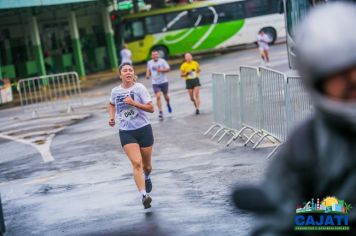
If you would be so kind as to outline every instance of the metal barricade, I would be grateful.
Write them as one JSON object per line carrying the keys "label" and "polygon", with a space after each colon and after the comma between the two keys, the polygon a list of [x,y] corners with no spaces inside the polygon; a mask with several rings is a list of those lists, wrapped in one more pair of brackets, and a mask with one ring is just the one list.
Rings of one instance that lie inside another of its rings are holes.
{"label": "metal barricade", "polygon": [[[258,130],[260,127],[259,100],[259,95],[258,93],[259,89],[258,85],[259,79],[259,75],[258,68],[254,67],[240,66],[240,84],[241,88],[242,110],[243,111],[242,118],[242,124],[245,126],[250,126]],[[248,123],[245,122],[248,121]]]}
{"label": "metal barricade", "polygon": [[68,72],[70,73],[65,73],[22,79],[18,83],[18,89],[21,101],[21,105],[25,110],[29,110],[33,112],[46,108],[70,108],[73,106],[82,104],[81,93],[80,80],[78,74],[75,72]]}
{"label": "metal barricade", "polygon": [[218,140],[219,143],[226,135],[232,136],[225,146],[228,146],[235,140],[240,137],[246,140],[244,145],[252,143],[255,150],[265,139],[277,145],[268,157],[272,155],[282,142],[286,141],[288,135],[293,128],[303,120],[307,119],[313,112],[312,104],[302,85],[299,77],[288,77],[283,73],[269,68],[261,67],[240,66],[240,75],[232,74],[213,74],[213,105],[214,123],[205,134],[217,127],[212,139],[214,139],[218,134],[223,133]]}
{"label": "metal barricade", "polygon": [[[252,138],[259,134],[261,129],[261,121],[260,92],[259,71],[257,67],[241,66],[240,69],[240,89],[241,101],[242,123],[243,127],[238,134],[238,135],[242,134],[245,130],[250,129],[253,133],[246,139],[245,146],[250,142],[253,142]],[[234,137],[235,139],[238,137]]]}
{"label": "metal barricade", "polygon": [[[261,128],[264,134],[263,136],[266,137],[271,136],[275,138],[280,142],[286,140],[287,132],[287,128],[286,121],[287,123],[286,94],[287,78],[285,74],[268,68],[260,67],[261,94],[261,112],[262,116],[261,123]],[[260,141],[262,141],[262,136]]]}
{"label": "metal barricade", "polygon": [[287,81],[288,87],[287,85],[288,103],[288,117],[287,121],[288,133],[289,133],[299,124],[303,121],[307,119],[312,115],[314,110],[313,105],[306,91],[301,82],[301,78],[297,76],[287,77]]}
{"label": "metal barricade", "polygon": [[225,97],[223,96],[222,96],[224,88],[225,76],[225,74],[215,73],[213,74],[212,75],[212,86],[213,108],[213,114],[214,122],[204,134],[205,135],[206,135],[211,132],[214,128],[218,128],[217,132],[214,134],[213,138],[215,138],[217,134],[223,130],[223,125],[225,118],[225,105],[224,101]]}
{"label": "metal barricade", "polygon": [[241,118],[240,107],[239,84],[239,74],[226,74],[225,77],[223,92],[219,95],[224,97],[225,113],[224,119],[222,124],[224,128],[224,132],[223,133],[218,140],[220,143],[226,135],[234,136],[238,131],[241,127]]}
{"label": "metal barricade", "polygon": [[227,109],[230,111],[227,113],[230,117],[227,118],[228,124],[227,122],[228,127],[230,127],[235,130],[240,130],[242,127],[242,117],[240,87],[240,79],[238,74],[228,74],[225,76],[226,84],[226,95],[228,99],[227,105]]}

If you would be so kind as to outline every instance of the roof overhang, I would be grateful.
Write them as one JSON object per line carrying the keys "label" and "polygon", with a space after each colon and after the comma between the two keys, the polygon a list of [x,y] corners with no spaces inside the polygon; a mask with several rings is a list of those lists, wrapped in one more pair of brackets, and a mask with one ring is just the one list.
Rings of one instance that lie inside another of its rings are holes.
{"label": "roof overhang", "polygon": [[102,0],[1,0],[0,3],[0,10],[7,10],[19,8],[36,7],[42,7],[55,5],[74,4],[90,2],[98,2]]}

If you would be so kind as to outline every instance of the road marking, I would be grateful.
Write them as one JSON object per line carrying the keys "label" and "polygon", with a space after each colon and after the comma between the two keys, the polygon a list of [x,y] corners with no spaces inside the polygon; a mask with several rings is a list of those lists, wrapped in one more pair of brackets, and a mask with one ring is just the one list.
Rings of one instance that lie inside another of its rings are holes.
{"label": "road marking", "polygon": [[[50,148],[51,143],[55,135],[56,134],[52,134],[47,137],[46,141],[42,144],[38,144],[34,143],[35,139],[27,140],[16,137],[0,133],[0,138],[6,139],[32,146],[33,147],[39,152],[42,158],[45,163],[54,161],[55,160],[51,153]],[[57,128],[56,133],[59,132],[65,128],[65,127],[59,129],[58,130]]]}
{"label": "road marking", "polygon": [[210,155],[216,152],[218,150],[211,150],[213,151],[206,152],[202,152],[190,153],[183,155],[182,154],[182,158],[194,157],[195,156]]}

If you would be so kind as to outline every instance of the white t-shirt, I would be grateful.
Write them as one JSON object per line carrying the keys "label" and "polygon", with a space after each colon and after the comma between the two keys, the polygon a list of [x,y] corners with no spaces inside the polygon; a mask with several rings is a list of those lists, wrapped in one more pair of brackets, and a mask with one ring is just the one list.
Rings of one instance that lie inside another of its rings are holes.
{"label": "white t-shirt", "polygon": [[262,36],[260,33],[257,37],[257,41],[260,49],[267,50],[269,49],[269,45],[268,44],[270,41],[270,39],[267,34],[263,34]]}
{"label": "white t-shirt", "polygon": [[130,50],[126,48],[122,49],[120,52],[121,60],[121,64],[126,63],[128,63],[132,64],[132,62],[131,58],[132,54]]}
{"label": "white t-shirt", "polygon": [[111,93],[110,102],[111,104],[115,105],[117,117],[118,117],[120,130],[135,130],[143,127],[150,124],[148,117],[146,112],[133,106],[126,104],[122,101],[128,96],[131,96],[132,99],[142,104],[146,104],[152,101],[151,97],[148,91],[145,86],[140,83],[135,83],[132,87],[128,88],[124,88],[120,85],[112,89]]}
{"label": "white t-shirt", "polygon": [[168,80],[166,74],[167,73],[157,72],[158,67],[159,68],[164,69],[169,69],[170,67],[166,60],[159,58],[156,62],[153,60],[148,61],[147,63],[147,67],[150,71],[151,73],[151,77],[152,84],[160,84],[168,82]]}

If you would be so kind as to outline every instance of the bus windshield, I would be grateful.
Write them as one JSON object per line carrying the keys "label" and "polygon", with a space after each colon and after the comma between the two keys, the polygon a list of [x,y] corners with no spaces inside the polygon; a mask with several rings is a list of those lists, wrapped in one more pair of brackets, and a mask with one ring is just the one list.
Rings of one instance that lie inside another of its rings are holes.
{"label": "bus windshield", "polygon": [[293,38],[294,38],[294,32],[296,27],[299,23],[304,17],[307,13],[309,9],[311,6],[308,0],[301,0],[297,1],[287,0],[286,2],[286,6],[287,10],[286,12],[287,20],[287,30],[289,35]]}

